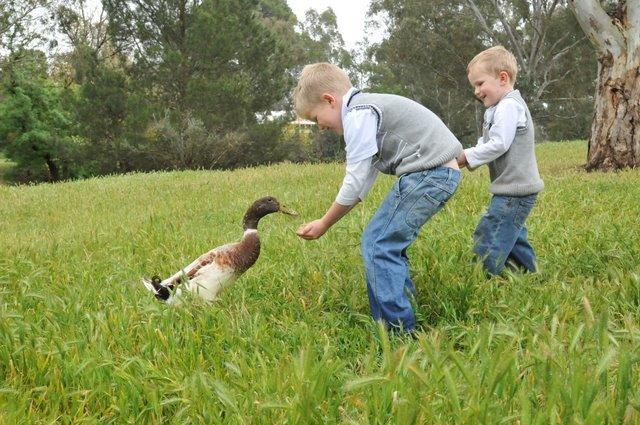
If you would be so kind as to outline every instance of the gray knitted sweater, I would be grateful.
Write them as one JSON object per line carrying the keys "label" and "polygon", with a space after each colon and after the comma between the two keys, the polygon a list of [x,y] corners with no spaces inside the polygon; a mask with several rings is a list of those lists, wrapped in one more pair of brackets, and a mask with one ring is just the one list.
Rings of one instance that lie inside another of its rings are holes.
{"label": "gray knitted sweater", "polygon": [[373,162],[373,167],[386,174],[394,174],[398,176],[412,172],[421,171],[439,166],[455,158],[462,150],[462,145],[436,114],[420,104],[407,98],[398,95],[354,92],[347,104],[348,110],[367,108],[371,109],[377,116],[377,131],[376,136],[378,151]]}
{"label": "gray knitted sweater", "polygon": [[[534,124],[529,109],[517,89],[506,95],[503,99],[511,98],[520,103],[525,109],[527,120],[526,126],[517,129],[515,137],[507,152],[488,164],[491,182],[490,191],[493,195],[514,196],[524,196],[539,193],[543,189],[544,184],[539,175],[535,154]],[[488,134],[493,122],[485,122],[483,126],[483,141],[488,143]]]}

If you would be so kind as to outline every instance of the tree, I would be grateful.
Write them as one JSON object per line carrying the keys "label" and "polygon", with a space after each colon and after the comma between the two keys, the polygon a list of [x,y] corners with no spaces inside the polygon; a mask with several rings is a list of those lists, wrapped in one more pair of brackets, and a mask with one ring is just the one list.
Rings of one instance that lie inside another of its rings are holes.
{"label": "tree", "polygon": [[380,14],[387,23],[389,36],[378,45],[370,48],[370,82],[374,89],[388,91],[408,96],[424,104],[438,114],[465,144],[474,143],[480,131],[483,108],[474,101],[465,75],[468,61],[479,52],[493,45],[502,44],[516,55],[519,67],[517,86],[528,101],[536,122],[538,139],[576,137],[586,137],[591,104],[591,95],[595,72],[590,72],[592,61],[589,44],[566,5],[566,0],[448,0],[432,0],[428,2],[418,2],[406,0],[374,0],[370,14]]}
{"label": "tree", "polygon": [[62,107],[60,89],[49,82],[46,78],[46,61],[42,52],[34,51],[14,53],[22,55],[22,60],[13,63],[19,63],[20,67],[14,66],[9,75],[5,76],[5,96],[0,105],[0,147],[8,158],[17,163],[17,168],[39,177],[40,169],[46,167],[49,181],[55,181],[72,176],[71,157],[73,149],[73,140],[69,131],[71,123],[70,114]]}
{"label": "tree", "polygon": [[107,30],[107,17],[103,8],[98,13],[90,11],[85,0],[66,0],[65,4],[59,5],[55,11],[55,15],[60,32],[65,36],[73,50],[65,55],[75,70],[75,82],[79,84],[84,83],[98,67],[110,61],[117,63],[118,53],[114,48],[114,44]]}
{"label": "tree", "polygon": [[[175,165],[189,167],[195,163],[182,154],[181,143],[217,152],[208,163],[198,162],[198,167],[217,168],[240,163],[229,156],[220,156],[220,151],[250,144],[244,151],[250,164],[271,161],[275,158],[262,148],[277,141],[278,136],[270,124],[262,123],[259,119],[281,105],[290,91],[293,80],[292,69],[298,57],[290,54],[290,45],[299,45],[294,28],[295,18],[284,0],[103,0],[109,19],[110,32],[118,46],[131,60],[128,77],[131,89],[143,96],[152,115],[145,123],[148,129],[165,129],[161,131],[144,131],[143,137],[148,141],[147,152],[153,155],[165,145],[175,146]],[[206,134],[206,140],[195,141],[202,134]],[[225,140],[234,145],[221,147]],[[199,162],[210,157],[200,155]],[[196,127],[207,132],[192,131]],[[234,137],[224,137],[232,132]]]}
{"label": "tree", "polygon": [[134,79],[144,84],[149,99],[159,104],[162,109],[169,109],[177,115],[173,121],[178,124],[188,115],[201,120],[209,130],[234,129],[255,124],[256,114],[270,111],[273,105],[285,97],[291,83],[291,75],[287,72],[293,64],[287,53],[287,47],[279,36],[280,32],[272,21],[279,16],[276,1],[259,3],[254,0],[104,0],[109,15],[111,30],[121,46],[134,56],[135,67]]}
{"label": "tree", "polygon": [[369,84],[372,90],[397,94],[406,96],[423,104],[440,116],[456,136],[468,144],[477,140],[478,129],[476,125],[483,113],[472,95],[466,75],[466,64],[474,54],[484,47],[478,35],[480,29],[473,15],[461,1],[439,0],[420,2],[401,0],[377,0],[372,3],[370,15],[383,15],[388,29],[388,37],[379,44],[371,47],[368,52],[369,60],[362,66],[369,75]]}
{"label": "tree", "polygon": [[566,9],[565,0],[492,0],[480,2],[476,0],[466,0],[468,6],[473,12],[481,26],[483,34],[487,37],[490,45],[502,44],[513,52],[518,63],[520,84],[526,86],[530,101],[538,101],[552,84],[567,77],[574,69],[564,69],[558,73],[560,60],[574,49],[584,38],[574,31],[565,31],[561,33],[552,33],[554,19]]}
{"label": "tree", "polygon": [[49,2],[49,0],[14,0],[0,2],[0,50],[5,49],[12,52],[27,48],[34,41],[43,39],[41,30],[48,24],[48,17],[44,8]]}
{"label": "tree", "polygon": [[598,62],[598,72],[595,99],[595,110],[591,130],[586,169],[591,170],[607,170],[640,166],[640,1],[634,0],[601,3],[596,0],[570,0],[570,5],[580,25],[596,50]]}
{"label": "tree", "polygon": [[568,7],[566,0],[465,0],[466,5],[474,14],[481,27],[481,36],[486,46],[502,44],[515,54],[519,69],[517,85],[528,102],[536,123],[538,139],[584,137],[588,135],[589,116],[592,109],[592,87],[596,76],[589,44]]}
{"label": "tree", "polygon": [[302,42],[306,53],[306,63],[319,62],[330,62],[346,70],[353,66],[353,59],[351,54],[345,48],[344,41],[338,29],[336,16],[332,8],[328,8],[320,13],[313,9],[309,9],[305,14],[305,20],[299,24]]}
{"label": "tree", "polygon": [[[358,87],[359,83],[352,53],[345,48],[345,44],[337,25],[337,18],[333,9],[329,7],[320,13],[313,9],[309,9],[305,14],[305,20],[299,23],[300,39],[303,52],[301,65],[319,62],[330,62],[344,69],[349,76],[352,83]],[[312,142],[315,148],[314,153],[315,158],[322,160],[329,160],[344,159],[344,153],[342,137],[329,132],[320,131],[316,127],[312,133]]]}
{"label": "tree", "polygon": [[58,7],[56,13],[60,31],[66,36],[73,50],[63,55],[59,59],[68,62],[73,69],[73,78],[70,78],[74,96],[69,102],[75,112],[75,130],[86,142],[83,162],[86,174],[100,174],[131,171],[129,142],[124,138],[129,123],[133,123],[144,112],[139,105],[129,105],[132,95],[125,65],[127,60],[117,49],[107,29],[107,17],[105,11],[101,10],[95,14],[90,11],[85,0],[67,0],[66,4]]}

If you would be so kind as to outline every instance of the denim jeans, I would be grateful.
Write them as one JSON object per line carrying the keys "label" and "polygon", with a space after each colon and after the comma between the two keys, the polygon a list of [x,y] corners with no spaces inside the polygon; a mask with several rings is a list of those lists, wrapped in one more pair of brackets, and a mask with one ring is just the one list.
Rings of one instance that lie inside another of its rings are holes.
{"label": "denim jeans", "polygon": [[531,272],[536,272],[536,256],[533,248],[527,239],[528,233],[525,222],[536,202],[537,194],[519,197],[493,195],[488,210],[481,219],[474,233],[474,253],[482,259],[485,270],[492,274],[499,274],[510,260],[515,266]]}
{"label": "denim jeans", "polygon": [[388,326],[409,332],[414,330],[416,321],[409,297],[415,295],[415,287],[409,275],[409,263],[406,250],[416,238],[421,227],[436,213],[440,210],[457,189],[460,179],[460,171],[445,167],[437,167],[425,171],[406,174],[399,178],[364,230],[361,249],[364,263],[369,300],[373,319],[377,321],[382,320]]}

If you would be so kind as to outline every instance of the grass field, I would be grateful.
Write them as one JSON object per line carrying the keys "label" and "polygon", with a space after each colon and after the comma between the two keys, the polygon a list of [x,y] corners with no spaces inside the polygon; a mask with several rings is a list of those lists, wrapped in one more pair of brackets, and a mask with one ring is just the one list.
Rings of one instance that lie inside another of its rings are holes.
{"label": "grass field", "polygon": [[[513,274],[487,280],[473,260],[471,234],[489,199],[487,171],[465,172],[460,189],[447,207],[424,228],[409,254],[418,293],[416,309],[422,330],[417,340],[385,335],[370,319],[359,252],[359,235],[394,179],[380,177],[367,200],[316,242],[302,241],[293,232],[304,221],[319,217],[333,199],[342,179],[343,165],[281,165],[228,172],[188,172],[127,175],[51,185],[0,188],[0,423],[259,423],[448,424],[452,423],[567,424],[640,423],[640,169],[609,174],[587,173],[580,168],[586,157],[585,142],[539,144],[537,157],[546,187],[529,220],[530,238],[538,252],[541,272],[531,275]],[[300,219],[270,214],[260,222],[263,251],[257,263],[211,307],[195,300],[175,309],[156,302],[139,283],[140,276],[173,272],[209,248],[239,239],[243,213],[254,198],[271,194],[302,214]]]}

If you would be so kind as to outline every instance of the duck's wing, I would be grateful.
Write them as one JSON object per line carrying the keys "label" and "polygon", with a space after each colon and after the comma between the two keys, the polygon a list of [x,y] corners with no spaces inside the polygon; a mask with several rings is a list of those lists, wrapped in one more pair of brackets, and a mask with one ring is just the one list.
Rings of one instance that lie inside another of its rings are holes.
{"label": "duck's wing", "polygon": [[227,256],[224,254],[235,247],[238,243],[230,243],[213,249],[202,255],[197,259],[168,278],[162,281],[162,286],[167,286],[176,285],[184,275],[189,279],[194,277],[200,269],[215,262],[220,261]]}
{"label": "duck's wing", "polygon": [[231,243],[216,248],[204,254],[197,260],[197,264],[190,269],[187,275],[190,279],[198,273],[204,267],[215,264],[222,268],[230,266],[228,258],[228,252],[233,250],[239,243]]}

